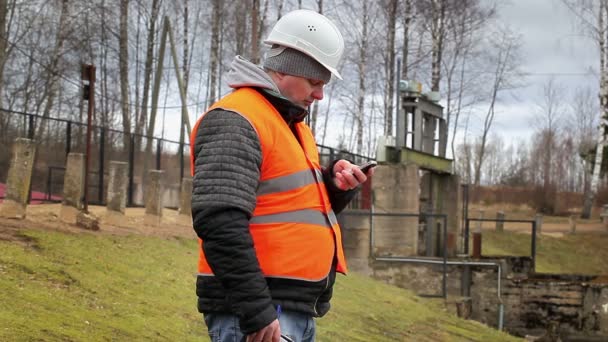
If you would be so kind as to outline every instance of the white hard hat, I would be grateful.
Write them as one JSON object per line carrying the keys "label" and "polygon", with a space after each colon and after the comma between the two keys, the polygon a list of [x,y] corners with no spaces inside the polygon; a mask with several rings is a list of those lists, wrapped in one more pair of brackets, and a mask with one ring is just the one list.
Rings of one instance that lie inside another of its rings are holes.
{"label": "white hard hat", "polygon": [[335,24],[326,17],[314,11],[308,10],[295,10],[284,15],[275,25],[264,43],[271,45],[275,44],[288,47],[302,52],[310,56],[326,68],[334,75],[340,79],[342,78],[337,69],[344,50],[344,41],[342,36]]}

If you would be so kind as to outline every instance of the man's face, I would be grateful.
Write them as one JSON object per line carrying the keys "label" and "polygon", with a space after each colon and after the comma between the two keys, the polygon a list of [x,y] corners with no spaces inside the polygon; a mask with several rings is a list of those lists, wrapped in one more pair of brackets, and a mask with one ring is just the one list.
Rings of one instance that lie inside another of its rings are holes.
{"label": "man's face", "polygon": [[278,77],[277,85],[282,95],[303,108],[308,108],[314,101],[323,99],[323,89],[325,85],[323,81],[284,74],[279,74]]}

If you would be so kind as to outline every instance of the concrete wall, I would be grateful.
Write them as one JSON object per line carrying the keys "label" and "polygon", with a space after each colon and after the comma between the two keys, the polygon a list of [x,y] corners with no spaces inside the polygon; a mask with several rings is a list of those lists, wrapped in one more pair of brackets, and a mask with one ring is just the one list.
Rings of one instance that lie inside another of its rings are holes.
{"label": "concrete wall", "polygon": [[[500,301],[498,297],[498,271],[497,267],[481,266],[469,266],[471,271],[470,306],[470,318],[493,327],[498,327],[499,319],[499,304],[501,299],[504,306],[503,322],[505,331],[518,336],[532,335],[537,336],[545,334],[552,325],[563,341],[608,341],[608,279],[592,276],[548,275],[535,274],[531,272],[532,260],[527,257],[506,257],[504,258],[485,258],[476,261],[499,263],[501,267],[501,276]],[[407,263],[402,262],[370,261],[371,276],[386,283],[412,290],[419,295],[440,295],[442,283],[442,266]],[[462,282],[464,266],[449,265],[447,269],[447,286],[448,298],[461,297],[464,291]],[[439,260],[433,257],[426,260]]]}
{"label": "concrete wall", "polygon": [[[419,184],[418,166],[412,165],[379,165],[376,169],[372,181],[372,189],[374,196],[374,207],[376,213],[420,213],[418,196]],[[404,217],[375,215],[374,220],[374,247],[376,255],[411,256],[418,254],[418,217]]]}

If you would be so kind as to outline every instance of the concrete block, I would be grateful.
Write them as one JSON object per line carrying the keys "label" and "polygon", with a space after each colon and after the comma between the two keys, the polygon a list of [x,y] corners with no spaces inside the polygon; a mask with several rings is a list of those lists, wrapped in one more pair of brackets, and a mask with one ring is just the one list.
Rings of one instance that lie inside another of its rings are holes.
{"label": "concrete block", "polygon": [[536,214],[535,218],[536,226],[536,235],[540,235],[542,231],[543,217],[543,215],[541,214]]}
{"label": "concrete block", "polygon": [[374,206],[381,209],[374,216],[374,240],[375,252],[379,255],[410,256],[417,255],[418,245],[418,217],[392,216],[381,216],[380,213],[403,213],[418,214],[421,210],[418,196],[420,188],[419,168],[415,165],[380,165],[376,169],[372,186],[375,197]]}
{"label": "concrete block", "polygon": [[496,231],[499,232],[503,232],[504,230],[504,223],[505,215],[503,211],[498,211],[496,214],[496,221],[497,219],[496,226]]}
{"label": "concrete block", "polygon": [[569,218],[569,222],[570,232],[571,234],[575,234],[576,233],[577,215],[570,215]]}
{"label": "concrete block", "polygon": [[110,161],[109,166],[109,177],[107,191],[107,205],[106,207],[107,211],[111,211],[120,214],[124,214],[125,210],[128,187],[128,162]]}
{"label": "concrete block", "polygon": [[67,160],[66,170],[64,178],[63,197],[60,215],[60,219],[65,222],[73,224],[77,224],[77,218],[79,211],[83,208],[84,200],[85,161],[85,157],[84,154],[78,153],[69,153]]}
{"label": "concrete block", "polygon": [[367,275],[371,275],[371,269],[369,265],[370,255],[370,219],[368,210],[347,210],[339,214],[338,218],[342,231],[343,247],[349,269]]}
{"label": "concrete block", "polygon": [[193,182],[192,178],[183,178],[182,180],[180,198],[179,214],[182,215],[191,216],[191,204],[192,196]]}
{"label": "concrete block", "polygon": [[8,175],[6,182],[7,186],[4,200],[0,207],[0,217],[21,219],[25,217],[26,209],[30,188],[36,148],[34,141],[22,138],[18,138],[13,145],[12,151],[12,155],[9,168]]}
{"label": "concrete block", "polygon": [[164,171],[160,170],[149,170],[147,179],[146,180],[146,188],[145,192],[146,196],[145,201],[145,212],[144,223],[148,225],[159,225],[162,215],[163,204],[162,199],[164,184],[163,178],[164,176]]}

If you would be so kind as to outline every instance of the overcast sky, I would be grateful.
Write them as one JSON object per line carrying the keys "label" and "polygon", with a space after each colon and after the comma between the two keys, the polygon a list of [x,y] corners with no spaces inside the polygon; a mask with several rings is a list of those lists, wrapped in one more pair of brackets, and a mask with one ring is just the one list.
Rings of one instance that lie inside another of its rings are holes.
{"label": "overcast sky", "polygon": [[[542,87],[552,76],[555,82],[565,89],[567,99],[577,87],[590,86],[596,95],[599,81],[597,75],[599,55],[597,47],[593,41],[582,32],[572,13],[558,0],[516,0],[506,1],[498,0],[500,5],[498,14],[502,22],[509,26],[511,30],[521,34],[522,44],[522,62],[521,69],[528,74],[522,81],[523,86],[502,94],[496,108],[496,115],[491,134],[502,136],[506,145],[525,139],[529,139],[534,129],[533,123],[534,117],[539,111],[538,105],[542,100]],[[480,134],[487,105],[482,105],[479,116],[471,118],[469,139]],[[168,129],[165,138],[178,140],[179,129]],[[338,135],[327,138],[326,142],[327,146],[337,146]],[[180,120],[167,119],[167,126],[178,125]],[[190,113],[192,124],[198,115]],[[457,141],[463,138],[459,135]]]}
{"label": "overcast sky", "polygon": [[533,116],[538,114],[538,104],[542,99],[542,87],[552,76],[555,82],[564,87],[567,99],[577,87],[590,86],[596,94],[599,83],[597,73],[599,62],[598,48],[592,40],[585,35],[569,10],[558,0],[512,0],[509,4],[503,5],[499,11],[500,18],[522,37],[522,70],[530,74],[524,79],[526,85],[505,96],[498,109],[494,131],[504,137],[506,144],[515,139],[529,138],[533,130]]}

